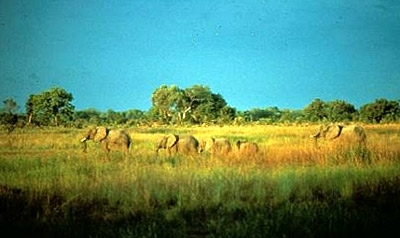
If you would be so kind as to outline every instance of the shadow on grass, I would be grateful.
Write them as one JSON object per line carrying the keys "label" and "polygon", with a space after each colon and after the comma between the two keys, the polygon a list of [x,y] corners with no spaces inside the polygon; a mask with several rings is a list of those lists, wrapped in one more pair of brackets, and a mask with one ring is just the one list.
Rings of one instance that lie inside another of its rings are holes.
{"label": "shadow on grass", "polygon": [[9,234],[13,237],[167,237],[351,237],[355,236],[374,237],[400,235],[400,178],[393,178],[373,183],[365,183],[353,184],[353,194],[348,197],[343,197],[338,193],[316,187],[312,189],[310,197],[296,196],[295,190],[287,201],[274,202],[272,198],[254,204],[248,203],[235,207],[231,207],[221,204],[210,206],[205,205],[193,208],[178,207],[178,203],[172,202],[163,205],[158,201],[154,201],[152,211],[125,212],[117,205],[110,205],[106,199],[97,199],[87,200],[76,198],[69,201],[59,194],[37,194],[19,189],[0,186],[0,228],[3,234]]}

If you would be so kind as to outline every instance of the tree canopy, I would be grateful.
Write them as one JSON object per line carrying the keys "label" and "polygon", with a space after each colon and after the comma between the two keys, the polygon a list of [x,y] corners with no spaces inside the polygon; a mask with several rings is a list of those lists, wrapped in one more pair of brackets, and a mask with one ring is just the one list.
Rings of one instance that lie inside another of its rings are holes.
{"label": "tree canopy", "polygon": [[34,122],[38,124],[59,126],[58,125],[62,122],[70,121],[73,117],[74,109],[75,109],[71,102],[73,99],[73,95],[65,90],[59,87],[55,87],[45,91],[39,94],[34,94],[30,95],[26,104],[26,112],[28,116],[28,124],[32,124]]}
{"label": "tree canopy", "polygon": [[5,99],[0,110],[0,124],[10,132],[17,126],[32,125],[55,126],[59,125],[81,127],[89,125],[125,125],[132,126],[145,124],[150,125],[154,124],[175,125],[208,124],[228,124],[259,123],[271,124],[278,123],[299,123],[344,122],[357,121],[371,123],[377,123],[400,122],[400,106],[399,101],[383,99],[377,99],[373,102],[361,106],[358,110],[351,104],[343,100],[324,101],[318,98],[312,100],[310,104],[299,110],[283,109],[273,106],[262,108],[255,108],[244,111],[239,111],[229,105],[221,94],[213,92],[208,86],[196,85],[183,89],[175,85],[162,85],[153,91],[151,96],[152,106],[147,112],[135,109],[119,112],[109,109],[105,113],[93,108],[77,111],[72,103],[73,95],[60,87],[52,88],[36,94],[30,94],[25,104],[25,114],[18,114],[19,105],[11,98]]}
{"label": "tree canopy", "polygon": [[175,85],[168,86],[166,85],[162,85],[153,92],[152,97],[152,108],[149,110],[152,112],[155,119],[162,123],[171,124],[194,123],[204,123],[229,120],[233,119],[235,115],[235,109],[228,106],[226,102],[222,96],[211,91],[209,87],[200,85],[195,85],[186,89],[182,89]]}
{"label": "tree canopy", "polygon": [[355,107],[351,104],[343,100],[335,100],[327,102],[317,98],[312,101],[309,105],[304,108],[304,112],[306,119],[311,122],[320,122],[324,121],[335,122],[352,121],[356,116],[356,111]]}
{"label": "tree canopy", "polygon": [[374,102],[363,105],[360,109],[360,119],[366,122],[378,123],[383,122],[389,122],[396,121],[400,119],[400,106],[398,101],[393,101],[385,99],[378,99]]}

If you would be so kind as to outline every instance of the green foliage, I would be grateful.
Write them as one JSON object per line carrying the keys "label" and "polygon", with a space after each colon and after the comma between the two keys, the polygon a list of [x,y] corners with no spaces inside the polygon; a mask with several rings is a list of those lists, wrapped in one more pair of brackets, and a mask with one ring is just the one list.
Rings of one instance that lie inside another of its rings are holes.
{"label": "green foliage", "polygon": [[17,125],[19,118],[18,114],[16,112],[18,108],[17,104],[14,100],[10,98],[3,101],[4,105],[4,106],[0,111],[0,125],[6,128],[7,131],[10,132],[14,130]]}
{"label": "green foliage", "polygon": [[73,99],[72,94],[61,88],[55,87],[36,95],[30,95],[26,104],[26,112],[28,116],[28,124],[36,123],[42,125],[51,125],[58,126],[62,123],[68,122],[72,120],[74,112],[74,106],[70,103]]}
{"label": "green foliage", "polygon": [[262,120],[272,122],[276,122],[280,120],[281,116],[281,111],[276,107],[275,107],[264,108],[266,109],[255,108],[244,112],[245,115],[247,120],[250,121],[258,121]]}
{"label": "green foliage", "polygon": [[324,121],[323,120],[328,117],[327,116],[325,109],[325,102],[320,99],[316,98],[318,99],[314,99],[309,105],[304,108],[304,112],[306,116],[306,119],[312,122]]}
{"label": "green foliage", "polygon": [[79,128],[81,128],[90,125],[97,125],[101,124],[101,112],[96,109],[92,108],[89,108],[89,109],[77,111],[75,111],[74,116],[75,126]]}
{"label": "green foliage", "polygon": [[[28,125],[56,126],[61,124],[73,126],[80,128],[90,125],[104,124],[114,126],[123,125],[127,126],[146,125],[181,125],[204,124],[228,124],[243,125],[248,123],[267,124],[273,124],[282,123],[287,124],[333,122],[349,122],[358,120],[370,123],[395,122],[400,121],[400,108],[399,101],[392,101],[384,99],[378,99],[374,102],[363,105],[359,111],[351,104],[343,100],[335,100],[326,102],[318,98],[314,100],[302,110],[280,109],[275,106],[239,111],[228,105],[221,94],[212,92],[208,86],[196,85],[183,89],[175,85],[162,85],[151,94],[152,105],[148,111],[143,111],[135,109],[119,112],[109,109],[105,113],[92,108],[76,111],[71,103],[73,96],[61,88],[56,87],[37,94],[30,95],[25,105],[27,122]],[[0,114],[0,123],[10,131],[18,124],[23,125],[23,115],[15,115],[18,107],[13,99],[5,99],[4,107]]]}
{"label": "green foliage", "polygon": [[133,126],[138,125],[144,123],[148,120],[148,113],[140,110],[134,109],[126,111],[121,112],[117,112],[111,109],[110,109],[105,112],[101,112],[93,108],[89,108],[89,109],[77,111],[75,113],[74,119],[76,127],[81,128],[90,125],[111,125],[109,126],[124,125]]}
{"label": "green foliage", "polygon": [[353,105],[343,100],[336,100],[325,102],[320,99],[314,99],[309,105],[304,108],[304,112],[307,120],[313,122],[320,122],[324,121],[337,122],[341,122],[352,121],[356,115],[357,111]]}
{"label": "green foliage", "polygon": [[300,123],[305,122],[305,116],[303,110],[294,110],[285,109],[281,110],[281,116],[279,120],[282,123],[294,123],[292,122]]}
{"label": "green foliage", "polygon": [[235,109],[228,106],[226,102],[220,94],[212,93],[209,87],[199,85],[195,85],[189,88],[181,89],[175,85],[168,86],[166,85],[162,85],[152,93],[152,107],[150,110],[153,117],[154,117],[160,122],[164,124],[172,124],[195,123],[199,124],[203,123],[222,122],[222,123],[232,121],[235,116]]}
{"label": "green foliage", "polygon": [[378,123],[383,122],[394,122],[400,119],[400,106],[398,101],[393,101],[385,99],[378,99],[374,101],[376,102],[366,104],[361,107],[360,110],[360,119],[366,122]]}
{"label": "green foliage", "polygon": [[356,111],[355,107],[351,104],[345,101],[341,100],[333,100],[335,101],[328,102],[326,103],[325,108],[326,113],[329,121],[333,122],[337,122],[352,121],[353,118],[356,112]]}
{"label": "green foliage", "polygon": [[177,113],[178,105],[181,105],[181,90],[176,86],[172,84],[169,88],[167,85],[163,85],[156,89],[153,93],[151,98],[154,109],[155,115],[159,116],[159,120],[164,123],[168,123],[172,121],[174,114]]}

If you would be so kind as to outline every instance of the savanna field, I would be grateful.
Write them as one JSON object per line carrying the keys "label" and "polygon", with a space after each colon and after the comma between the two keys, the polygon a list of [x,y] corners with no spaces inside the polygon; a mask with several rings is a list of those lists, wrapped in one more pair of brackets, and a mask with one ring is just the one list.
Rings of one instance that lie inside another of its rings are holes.
{"label": "savanna field", "polygon": [[[316,145],[310,137],[319,126],[274,126],[270,125],[190,127],[133,127],[127,129],[133,141],[128,155],[118,151],[107,154],[94,142],[88,142],[87,153],[83,153],[80,140],[87,129],[34,128],[16,129],[10,133],[2,132],[0,143],[0,229],[11,237],[270,237],[352,237],[357,236],[372,237],[399,236],[400,229],[400,125],[391,124],[387,125],[364,125],[367,136],[367,149],[322,142]],[[206,153],[194,156],[176,155],[168,156],[166,151],[162,150],[156,155],[155,146],[165,133],[191,134],[200,140],[210,137],[226,137],[233,143],[238,140],[256,141],[260,149],[258,154],[240,155],[234,152],[223,156],[213,156]]]}

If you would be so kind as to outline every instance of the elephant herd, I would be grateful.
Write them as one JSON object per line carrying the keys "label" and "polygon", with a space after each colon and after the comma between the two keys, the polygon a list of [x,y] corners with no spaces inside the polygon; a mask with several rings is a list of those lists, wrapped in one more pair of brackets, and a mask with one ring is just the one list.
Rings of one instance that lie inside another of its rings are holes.
{"label": "elephant herd", "polygon": [[[167,150],[168,155],[179,153],[177,154],[197,154],[205,152],[209,153],[212,155],[226,155],[235,152],[240,154],[253,155],[259,153],[259,147],[257,143],[245,140],[237,140],[234,145],[226,138],[213,138],[213,137],[200,141],[192,135],[187,135],[167,134],[169,135],[164,135],[156,145],[155,151],[157,152],[161,149]],[[101,126],[90,128],[81,140],[83,144],[83,151],[86,152],[87,147],[86,142],[89,140],[99,143],[104,151],[118,150],[127,152],[132,142],[130,135],[124,130],[114,130]],[[328,125],[320,126],[316,133],[309,135],[317,144],[319,140],[330,141],[343,141],[346,143],[356,144],[358,146],[366,146],[366,134],[364,128],[358,125],[345,126],[337,124],[330,124]]]}
{"label": "elephant herd", "polygon": [[[194,136],[190,135],[182,135],[170,134],[164,136],[160,141],[156,147],[156,153],[161,149],[167,149],[169,156],[173,153],[188,154],[195,154],[200,153],[207,152],[213,155],[228,155],[233,151],[231,143],[228,139],[224,138],[210,138],[203,140],[199,142]],[[259,151],[258,145],[254,142],[242,141],[238,140],[236,143],[236,146],[238,153],[254,154]]]}
{"label": "elephant herd", "polygon": [[[159,149],[165,149],[169,155],[177,153],[182,154],[196,154],[206,152],[213,154],[228,154],[232,152],[232,146],[230,141],[225,138],[210,138],[200,142],[192,135],[185,135],[169,134],[162,137],[157,145],[155,150],[158,154]],[[90,140],[100,144],[102,149],[107,152],[114,150],[118,150],[126,152],[129,150],[132,140],[128,132],[124,130],[116,129],[109,129],[103,126],[97,126],[89,129],[82,139],[80,140],[83,144],[83,151],[87,152],[87,146],[86,142]],[[237,151],[240,153],[257,153],[259,149],[257,144],[253,142],[237,140],[236,145]]]}

